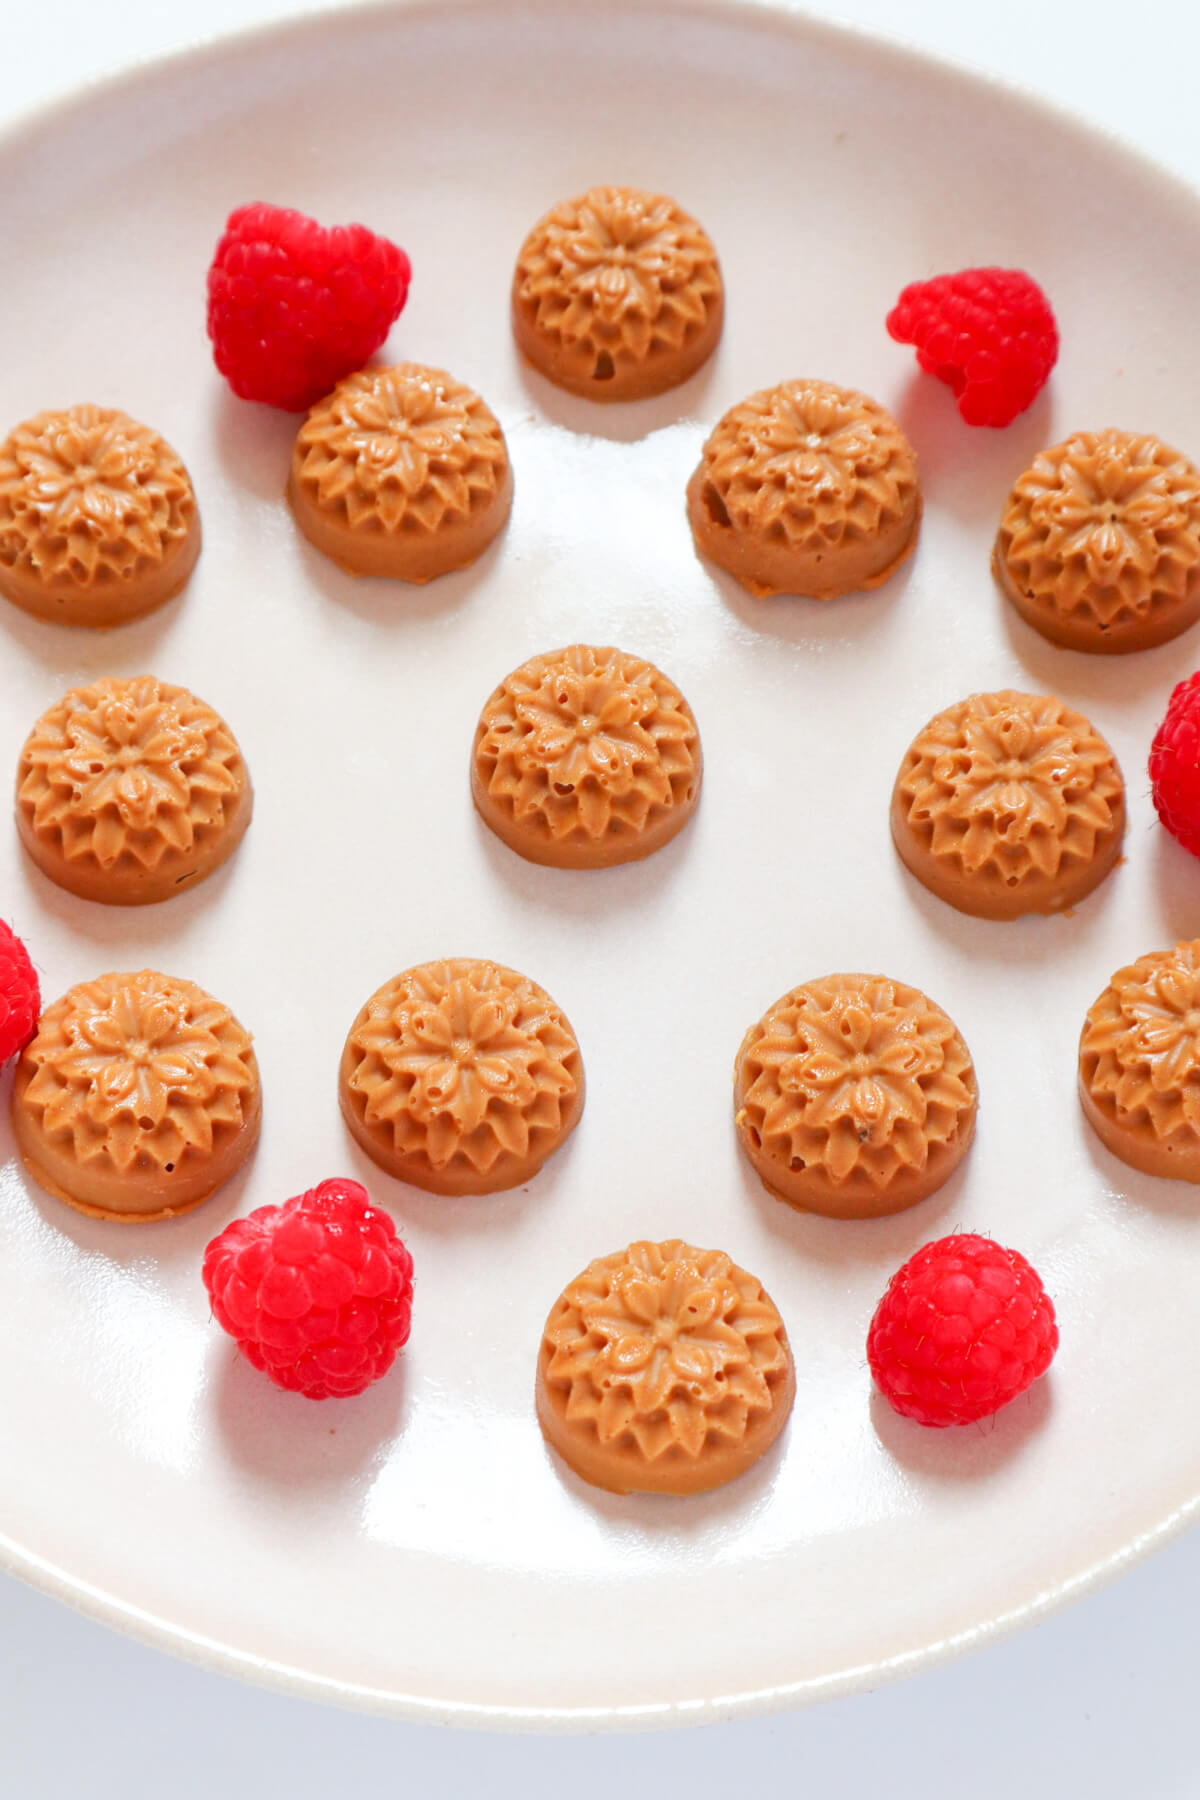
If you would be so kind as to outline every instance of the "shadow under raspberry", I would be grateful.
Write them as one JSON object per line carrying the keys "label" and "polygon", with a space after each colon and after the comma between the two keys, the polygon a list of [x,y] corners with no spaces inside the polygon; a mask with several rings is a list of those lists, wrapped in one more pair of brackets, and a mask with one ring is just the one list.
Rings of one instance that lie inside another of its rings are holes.
{"label": "shadow under raspberry", "polygon": [[897,1414],[874,1386],[870,1398],[871,1424],[882,1446],[905,1470],[935,1486],[986,1480],[999,1468],[1017,1460],[1044,1426],[1054,1407],[1053,1368],[997,1413],[976,1423],[938,1428],[922,1426]]}
{"label": "shadow under raspberry", "polygon": [[248,1362],[232,1341],[213,1324],[214,1345],[209,1357],[207,1403],[218,1436],[232,1462],[244,1472],[275,1487],[332,1488],[331,1506],[341,1504],[336,1491],[385,1459],[405,1425],[407,1374],[402,1350],[388,1372],[363,1393],[346,1399],[315,1400],[282,1390]]}

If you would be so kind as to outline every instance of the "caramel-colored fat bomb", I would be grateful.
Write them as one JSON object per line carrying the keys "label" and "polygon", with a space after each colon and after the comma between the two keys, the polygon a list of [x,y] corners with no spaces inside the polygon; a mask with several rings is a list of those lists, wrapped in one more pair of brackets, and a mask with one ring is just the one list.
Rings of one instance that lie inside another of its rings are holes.
{"label": "caramel-colored fat bomb", "polygon": [[104,679],[71,691],[39,718],[21,752],[16,785],[16,815],[20,838],[33,861],[55,884],[85,899],[119,905],[159,902],[200,882],[226,860],[240,841],[252,815],[253,795],[249,774],[232,731],[212,708],[185,689],[146,675],[127,679]]}
{"label": "caramel-colored fat bomb", "polygon": [[368,368],[351,375],[312,408],[297,435],[287,494],[297,525],[313,545],[352,575],[390,577],[419,585],[473,563],[507,522],[512,500],[512,477],[505,438],[495,417],[476,392],[443,371],[409,363],[386,368]]}
{"label": "caramel-colored fat bomb", "polygon": [[1112,750],[1088,720],[1054,697],[1005,691],[971,696],[932,719],[915,738],[904,758],[892,793],[891,830],[899,856],[924,887],[961,911],[994,920],[1064,910],[1086,896],[1110,873],[1120,858],[1126,820],[1124,782]]}
{"label": "caramel-colored fat bomb", "polygon": [[1116,973],[1087,1013],[1079,1044],[1079,1093],[1084,1116],[1108,1149],[1129,1166],[1155,1176],[1200,1182],[1200,939],[1178,943],[1172,950],[1149,953]]}
{"label": "caramel-colored fat bomb", "polygon": [[1040,453],[1010,492],[994,547],[993,569],[1002,591],[1025,620],[1051,642],[1082,651],[1113,653],[1138,652],[1177,637],[1200,617],[1200,472],[1187,458],[1152,436],[1113,429],[1080,433]]}
{"label": "caramel-colored fat bomb", "polygon": [[530,1179],[577,1125],[585,1099],[584,1071],[578,1043],[567,1019],[545,991],[526,977],[494,962],[453,958],[412,968],[384,984],[362,1007],[347,1037],[339,1071],[339,1101],[346,1124],[363,1149],[389,1174],[433,1192],[450,1195],[485,1194],[517,1186]]}
{"label": "caramel-colored fat bomb", "polygon": [[580,1478],[607,1491],[688,1495],[715,1488],[746,1472],[776,1440],[787,1422],[795,1395],[795,1373],[787,1335],[778,1311],[755,1277],[733,1264],[726,1254],[672,1240],[634,1243],[621,1252],[596,1259],[564,1290],[547,1319],[537,1361],[536,1410],[546,1440]]}
{"label": "caramel-colored fat bomb", "polygon": [[737,1055],[734,1078],[735,1119],[742,1148],[768,1190],[795,1207],[839,1218],[866,1218],[898,1212],[924,1199],[947,1180],[969,1149],[975,1129],[977,1089],[972,1060],[960,1033],[942,1009],[913,987],[879,975],[839,974],[805,983],[783,996],[748,1032]]}
{"label": "caramel-colored fat bomb", "polygon": [[756,597],[790,593],[825,600],[883,584],[915,548],[922,508],[916,454],[893,417],[866,394],[805,378],[754,393],[725,414],[708,437],[687,489],[688,512],[697,549],[722,567]]}
{"label": "caramel-colored fat bomb", "polygon": [[42,619],[89,627],[113,626],[149,613],[179,592],[192,572],[201,548],[200,519],[189,474],[177,454],[156,432],[116,410],[81,404],[63,411],[46,411],[17,426],[0,447],[0,592],[18,607]]}
{"label": "caramel-colored fat bomb", "polygon": [[702,776],[702,755],[697,727],[689,705],[671,681],[646,660],[609,647],[576,645],[529,660],[505,679],[486,702],[476,729],[471,768],[472,795],[482,819],[508,846],[532,862],[568,868],[594,868],[642,859],[669,842],[684,826],[698,803]]}
{"label": "caramel-colored fat bomb", "polygon": [[512,321],[517,346],[539,372],[570,393],[601,401],[632,400],[658,394],[684,381],[708,359],[720,338],[724,311],[722,277],[713,244],[698,223],[670,198],[627,187],[597,187],[552,209],[532,228],[519,253],[512,286]]}
{"label": "caramel-colored fat bomb", "polygon": [[87,1216],[133,1223],[167,1219],[200,1204],[237,1171],[255,1146],[261,1122],[261,1090],[251,1037],[227,1008],[193,983],[145,969],[135,973],[111,973],[78,985],[44,1011],[36,1034],[18,1061],[11,1100],[15,1140],[28,1172],[45,1190]]}

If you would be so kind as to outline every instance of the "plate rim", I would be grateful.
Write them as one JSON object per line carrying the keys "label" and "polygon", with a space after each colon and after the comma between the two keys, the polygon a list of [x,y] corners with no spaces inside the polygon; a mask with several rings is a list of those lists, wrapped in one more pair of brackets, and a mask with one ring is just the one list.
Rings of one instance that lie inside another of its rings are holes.
{"label": "plate rim", "polygon": [[1013,1635],[1081,1599],[1162,1548],[1193,1524],[1200,1510],[1200,1494],[1112,1554],[1020,1606],[918,1648],[829,1675],[693,1700],[588,1708],[495,1705],[470,1701],[454,1702],[334,1680],[271,1658],[257,1657],[134,1606],[0,1536],[0,1569],[88,1618],[202,1670],[307,1701],[334,1705],[344,1710],[420,1724],[516,1735],[631,1734],[751,1720],[865,1692],[931,1670]]}
{"label": "plate rim", "polygon": [[[524,1706],[449,1700],[343,1681],[236,1648],[131,1603],[30,1550],[0,1529],[0,1570],[95,1621],[197,1667],[303,1699],[421,1724],[509,1733],[627,1733],[756,1718],[856,1693],[920,1673],[1001,1640],[1082,1598],[1182,1535],[1200,1516],[1199,1492],[1156,1524],[1081,1571],[970,1627],[906,1651],[820,1676],[690,1700],[601,1707]],[[750,21],[875,62],[895,79],[931,78],[979,93],[1126,164],[1177,205],[1200,206],[1200,187],[1118,132],[1013,80],[978,66],[932,53],[900,36],[818,16],[801,0],[609,0],[618,13]],[[107,71],[14,114],[0,129],[0,157],[18,152],[97,102],[136,98],[163,80],[327,33],[345,22],[359,30],[383,15],[441,14],[510,5],[569,15],[575,0],[327,0],[310,12],[198,36],[178,49]]]}

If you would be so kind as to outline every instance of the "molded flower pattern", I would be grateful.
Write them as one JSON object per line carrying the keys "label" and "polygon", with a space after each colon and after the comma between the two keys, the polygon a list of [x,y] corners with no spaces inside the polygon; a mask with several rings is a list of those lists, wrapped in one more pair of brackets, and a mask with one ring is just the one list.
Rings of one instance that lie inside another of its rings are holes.
{"label": "molded flower pattern", "polygon": [[87,586],[98,579],[127,576],[148,565],[160,565],[173,547],[187,536],[195,516],[195,500],[187,473],[180,459],[158,434],[118,411],[87,405],[41,414],[17,427],[0,447],[0,561],[11,568],[34,567],[44,579],[66,578]]}
{"label": "molded flower pattern", "polygon": [[868,396],[818,381],[798,380],[752,395],[723,416],[706,442],[701,456],[705,473],[736,529],[757,534],[780,536],[797,545],[852,536],[874,537],[884,525],[902,519],[917,489],[917,468],[911,448],[893,418]]}
{"label": "molded flower pattern", "polygon": [[524,1158],[536,1135],[560,1131],[564,1104],[579,1087],[579,1048],[561,1013],[535,983],[498,965],[464,959],[421,966],[398,977],[372,997],[349,1037],[357,1061],[347,1080],[351,1091],[362,1098],[366,1123],[389,1128],[397,1151],[422,1154],[439,1170],[461,1155],[481,1172],[490,1169],[502,1152]]}
{"label": "molded flower pattern", "polygon": [[1120,618],[1144,616],[1155,604],[1179,602],[1200,570],[1200,473],[1185,457],[1150,436],[1110,430],[1080,434],[1040,454],[1015,484],[1001,524],[1000,550],[1015,584],[1028,596],[1065,615],[1083,613],[1108,626]]}
{"label": "molded flower pattern", "polygon": [[615,820],[641,831],[650,817],[691,797],[699,770],[699,740],[694,718],[678,690],[652,665],[616,650],[576,645],[564,651],[532,659],[507,678],[485,706],[476,739],[476,766],[490,795],[508,805],[517,820],[540,814],[553,838],[580,832],[590,839],[601,839]]}
{"label": "molded flower pattern", "polygon": [[600,1442],[610,1443],[629,1432],[649,1459],[675,1447],[695,1459],[711,1432],[740,1440],[753,1413],[771,1409],[774,1385],[787,1371],[786,1339],[779,1314],[758,1283],[720,1252],[699,1250],[676,1240],[660,1244],[641,1242],[612,1257],[597,1259],[561,1296],[546,1326],[546,1383],[567,1390],[566,1420],[592,1419]]}
{"label": "molded flower pattern", "polygon": [[765,1151],[786,1167],[823,1165],[834,1182],[845,1182],[857,1169],[882,1188],[903,1167],[923,1169],[932,1145],[952,1141],[973,1113],[977,1093],[969,1053],[953,1022],[919,991],[882,977],[838,975],[805,984],[781,999],[752,1031],[743,1054],[739,1124],[756,1132]]}
{"label": "molded flower pattern", "polygon": [[1117,972],[1086,1017],[1080,1048],[1082,1076],[1094,1099],[1118,1114],[1148,1117],[1160,1139],[1182,1129],[1200,1134],[1200,940],[1178,944],[1173,950],[1149,954]]}
{"label": "molded flower pattern", "polygon": [[643,362],[658,348],[677,349],[702,329],[722,293],[714,247],[700,226],[671,200],[625,188],[602,187],[555,207],[531,232],[520,252],[515,281],[516,300],[533,314],[537,329],[574,347],[581,345],[595,351],[621,349]]}
{"label": "molded flower pattern", "polygon": [[927,836],[933,854],[953,856],[972,875],[994,861],[1019,879],[1033,870],[1054,877],[1067,856],[1091,860],[1098,836],[1116,828],[1124,787],[1110,748],[1088,722],[1055,698],[1004,691],[970,698],[933,719],[910,746],[898,788],[912,829]]}
{"label": "molded flower pattern", "polygon": [[202,838],[224,828],[226,807],[241,791],[245,777],[238,744],[218,714],[187,691],[145,676],[126,680],[105,679],[70,693],[37,722],[23,750],[18,778],[18,800],[37,833],[57,836],[67,857],[91,856],[106,869],[128,854],[146,867],[155,867],[167,852],[187,853]]}
{"label": "molded flower pattern", "polygon": [[448,518],[463,519],[497,493],[508,468],[507,450],[497,420],[476,392],[441,371],[409,363],[389,368],[363,370],[347,378],[311,410],[298,435],[298,447],[305,451],[297,477],[317,504],[330,510],[343,510],[352,528],[375,521],[391,533],[409,527],[435,533]]}
{"label": "molded flower pattern", "polygon": [[223,1126],[237,1131],[243,1123],[242,1097],[256,1085],[249,1036],[225,1007],[194,985],[148,971],[110,976],[79,985],[48,1009],[26,1054],[38,1067],[23,1096],[26,1106],[40,1111],[44,1132],[70,1134],[79,1161],[105,1154],[119,1170],[128,1171],[139,1157],[149,1157],[161,1165],[178,1160],[188,1148],[208,1154]]}

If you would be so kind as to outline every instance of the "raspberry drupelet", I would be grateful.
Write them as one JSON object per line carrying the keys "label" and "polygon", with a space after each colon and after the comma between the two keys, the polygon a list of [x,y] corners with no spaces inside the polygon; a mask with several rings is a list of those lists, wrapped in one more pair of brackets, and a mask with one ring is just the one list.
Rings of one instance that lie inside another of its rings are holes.
{"label": "raspberry drupelet", "polygon": [[24,1048],[34,1035],[41,1007],[38,979],[24,944],[8,925],[0,920],[0,1065]]}
{"label": "raspberry drupelet", "polygon": [[278,1206],[264,1206],[227,1226],[206,1248],[202,1275],[215,1318],[251,1363],[279,1386],[315,1399],[358,1394],[387,1371],[410,1335],[413,1263],[388,1214],[372,1205],[366,1190],[354,1180],[334,1178]]}
{"label": "raspberry drupelet", "polygon": [[260,203],[237,208],[231,213],[209,269],[207,323],[216,365],[239,396],[294,411],[306,410],[348,375],[361,368],[383,342],[406,301],[411,274],[410,260],[402,249],[359,224],[326,228],[298,211]]}
{"label": "raspberry drupelet", "polygon": [[1022,1392],[1047,1369],[1059,1343],[1054,1308],[1039,1276],[1024,1256],[985,1237],[968,1233],[952,1235],[923,1246],[893,1276],[872,1320],[866,1346],[874,1381],[896,1413],[933,1428],[973,1422],[990,1416]]}
{"label": "raspberry drupelet", "polygon": [[1164,718],[1154,738],[1148,762],[1154,803],[1162,824],[1191,853],[1200,857],[1200,671],[1180,682],[1173,691]]}
{"label": "raspberry drupelet", "polygon": [[952,387],[961,416],[967,424],[1004,427],[1030,406],[1043,387],[1058,357],[1059,337],[1055,316],[1043,291],[1023,270],[988,267],[963,270],[908,284],[885,320],[889,335],[898,342],[915,345],[920,368]]}

